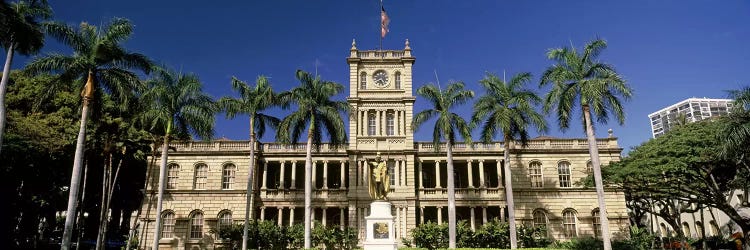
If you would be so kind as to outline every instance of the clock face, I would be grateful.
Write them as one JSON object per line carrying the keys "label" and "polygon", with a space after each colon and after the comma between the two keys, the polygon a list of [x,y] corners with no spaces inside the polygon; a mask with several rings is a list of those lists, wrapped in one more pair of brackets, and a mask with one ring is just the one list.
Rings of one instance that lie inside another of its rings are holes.
{"label": "clock face", "polygon": [[388,76],[386,72],[381,70],[374,73],[373,78],[374,84],[378,87],[386,87],[388,84]]}

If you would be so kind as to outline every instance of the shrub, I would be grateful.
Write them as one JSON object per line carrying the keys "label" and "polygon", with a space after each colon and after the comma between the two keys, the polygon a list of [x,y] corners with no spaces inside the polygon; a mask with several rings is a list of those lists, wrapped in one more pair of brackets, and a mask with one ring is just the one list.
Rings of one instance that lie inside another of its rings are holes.
{"label": "shrub", "polygon": [[415,228],[411,232],[411,236],[414,240],[417,247],[426,248],[430,250],[441,248],[448,248],[448,228],[447,224],[438,224],[431,222],[427,222],[429,223],[422,224]]}
{"label": "shrub", "polygon": [[496,248],[510,248],[509,226],[508,223],[502,222],[496,219],[494,219],[483,225],[474,233],[474,241],[475,243],[473,247]]}
{"label": "shrub", "polygon": [[517,237],[520,244],[521,242],[521,247],[528,248],[541,247],[545,247],[549,246],[552,242],[547,236],[547,232],[545,227],[535,227],[531,226],[521,225],[517,230]]}

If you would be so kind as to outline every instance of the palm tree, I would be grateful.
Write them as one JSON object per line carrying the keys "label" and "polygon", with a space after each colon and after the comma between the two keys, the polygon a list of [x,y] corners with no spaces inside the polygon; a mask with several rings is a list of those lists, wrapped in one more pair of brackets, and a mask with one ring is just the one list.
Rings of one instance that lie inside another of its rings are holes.
{"label": "palm tree", "polygon": [[201,83],[197,75],[191,73],[185,74],[176,72],[166,69],[155,69],[155,76],[147,81],[148,89],[142,96],[143,101],[148,104],[151,108],[143,113],[143,121],[150,126],[152,131],[164,131],[160,163],[159,186],[157,202],[157,210],[154,234],[153,249],[157,249],[161,233],[161,217],[158,213],[162,211],[164,189],[166,185],[166,172],[170,136],[192,134],[204,139],[209,139],[213,136],[216,108],[212,98],[203,92]]}
{"label": "palm tree", "polygon": [[261,76],[256,79],[255,87],[251,87],[245,82],[232,77],[232,88],[241,95],[239,99],[224,97],[218,100],[219,107],[226,112],[226,116],[231,120],[238,114],[247,114],[249,118],[250,154],[250,159],[248,171],[245,217],[242,244],[242,250],[246,250],[248,238],[249,222],[253,217],[251,214],[254,196],[252,192],[255,160],[255,149],[256,131],[258,137],[263,137],[267,126],[274,128],[278,126],[280,120],[275,117],[261,113],[263,111],[277,104],[277,96],[273,91],[266,77]]}
{"label": "palm tree", "polygon": [[131,53],[122,47],[122,43],[129,38],[133,31],[133,25],[126,19],[115,18],[102,29],[86,23],[82,23],[78,30],[59,22],[47,23],[43,25],[47,33],[72,49],[73,53],[69,55],[54,53],[33,59],[26,67],[26,71],[33,74],[46,73],[60,73],[55,82],[58,84],[83,83],[82,94],[83,102],[81,113],[80,127],[77,141],[71,180],[68,204],[66,211],[66,219],[62,242],[62,249],[69,249],[76,212],[76,202],[78,194],[83,160],[84,146],[86,135],[86,126],[91,105],[96,103],[96,97],[101,96],[100,89],[107,91],[122,108],[126,108],[135,91],[143,87],[136,73],[130,70],[134,69],[149,73],[152,63],[148,58],[138,53]]}
{"label": "palm tree", "polygon": [[727,117],[725,125],[719,139],[724,142],[720,154],[724,158],[737,162],[742,165],[750,171],[747,160],[750,156],[750,152],[747,150],[747,146],[750,141],[750,87],[745,87],[738,90],[733,90],[729,91],[730,98],[734,99],[733,108]]}
{"label": "palm tree", "polygon": [[610,233],[604,194],[597,143],[594,130],[592,115],[601,123],[606,123],[610,115],[614,115],[620,124],[624,123],[625,115],[620,99],[628,100],[632,95],[632,90],[615,70],[613,66],[597,61],[599,54],[607,47],[605,40],[597,39],[585,45],[584,50],[580,54],[574,47],[550,49],[547,56],[556,63],[546,69],[541,78],[540,86],[552,85],[552,89],[546,96],[544,102],[544,111],[549,112],[555,108],[560,129],[564,131],[568,128],[574,108],[579,104],[581,109],[584,128],[587,135],[590,156],[593,167],[595,183],[599,205],[602,236],[605,250],[611,250]]}
{"label": "palm tree", "polygon": [[509,221],[511,249],[517,249],[516,227],[510,163],[510,141],[520,141],[524,147],[528,144],[529,136],[527,130],[529,126],[534,126],[541,132],[546,131],[547,127],[544,117],[535,110],[535,106],[540,105],[542,99],[530,90],[523,87],[531,81],[531,74],[527,72],[514,75],[509,82],[499,79],[496,75],[488,73],[479,83],[486,88],[486,95],[482,96],[475,104],[470,126],[475,127],[478,123],[483,123],[481,131],[481,140],[488,144],[500,131],[504,144],[504,157],[505,187]]}
{"label": "palm tree", "polygon": [[451,108],[465,103],[474,97],[474,92],[469,90],[464,90],[464,84],[460,82],[448,84],[446,90],[442,90],[437,86],[430,84],[420,87],[416,93],[431,103],[433,107],[422,111],[415,115],[412,126],[416,130],[424,123],[432,118],[437,118],[433,132],[433,142],[435,150],[439,152],[441,140],[445,138],[446,144],[447,160],[448,221],[449,225],[449,248],[456,248],[456,224],[454,174],[452,156],[452,146],[456,141],[456,135],[463,137],[467,144],[471,144],[471,128],[467,122],[456,113],[451,113]]}
{"label": "palm tree", "polygon": [[10,75],[10,69],[15,51],[26,56],[37,53],[44,46],[44,35],[41,25],[39,21],[49,18],[53,12],[48,5],[46,0],[36,1],[35,0],[27,1],[21,0],[10,4],[3,2],[0,8],[0,16],[4,16],[0,20],[0,30],[3,35],[0,39],[0,41],[7,54],[2,76],[0,83],[0,151],[2,148],[3,133],[6,121],[5,106],[5,102],[4,98]]}
{"label": "palm tree", "polygon": [[304,248],[308,250],[311,246],[311,195],[312,189],[311,176],[312,160],[311,155],[313,146],[320,149],[324,131],[330,138],[329,146],[336,147],[346,142],[345,128],[342,117],[342,112],[348,112],[350,108],[346,102],[330,100],[332,97],[343,92],[344,86],[335,82],[322,80],[318,75],[314,77],[307,72],[300,70],[296,70],[296,78],[301,82],[299,86],[282,95],[280,99],[283,106],[296,104],[298,109],[286,117],[280,122],[277,134],[277,140],[283,143],[293,143],[298,141],[307,127],[307,138],[305,172],[305,208],[304,215],[305,221]]}

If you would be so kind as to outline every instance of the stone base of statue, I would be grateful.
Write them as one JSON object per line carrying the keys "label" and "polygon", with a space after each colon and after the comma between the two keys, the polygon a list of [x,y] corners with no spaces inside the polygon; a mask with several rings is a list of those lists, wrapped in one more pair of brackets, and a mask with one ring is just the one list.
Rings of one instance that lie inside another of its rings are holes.
{"label": "stone base of statue", "polygon": [[397,243],[395,237],[394,227],[393,226],[395,221],[391,211],[391,203],[386,201],[375,201],[370,204],[370,215],[365,217],[366,223],[366,238],[363,244],[364,250],[397,250]]}

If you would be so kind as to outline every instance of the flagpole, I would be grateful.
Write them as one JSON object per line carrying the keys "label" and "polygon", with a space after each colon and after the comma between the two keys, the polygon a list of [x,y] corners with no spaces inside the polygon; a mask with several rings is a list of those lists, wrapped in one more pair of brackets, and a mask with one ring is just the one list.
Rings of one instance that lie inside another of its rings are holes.
{"label": "flagpole", "polygon": [[380,44],[379,42],[381,55],[382,57],[382,46],[383,38],[382,31],[383,27],[382,20],[383,16],[382,18],[383,12],[382,14],[383,6],[383,0],[380,0],[381,14],[380,12],[381,17],[381,21],[380,34]]}

